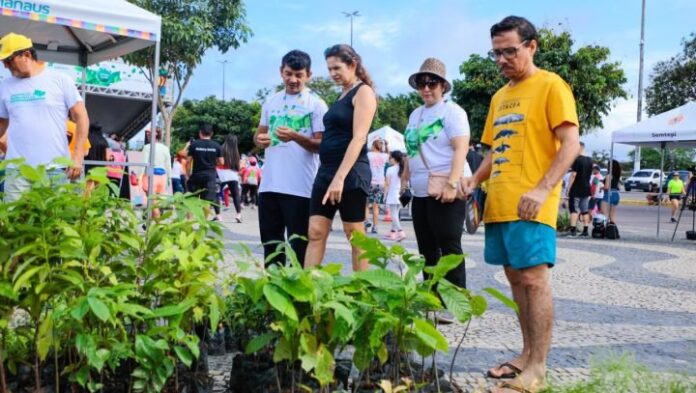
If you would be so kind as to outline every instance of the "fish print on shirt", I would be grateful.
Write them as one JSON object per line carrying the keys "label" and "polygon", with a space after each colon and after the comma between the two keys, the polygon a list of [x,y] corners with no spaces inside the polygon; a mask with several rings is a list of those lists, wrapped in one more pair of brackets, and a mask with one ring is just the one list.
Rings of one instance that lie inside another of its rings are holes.
{"label": "fish print on shirt", "polygon": [[420,146],[424,143],[432,136],[435,140],[444,128],[444,118],[439,118],[429,124],[415,128],[408,128],[405,132],[405,142],[408,156],[412,158],[416,156],[419,152]]}
{"label": "fish print on shirt", "polygon": [[518,98],[502,102],[494,109],[495,117],[493,120],[493,130],[492,161],[493,165],[490,178],[492,182],[519,182],[523,163],[523,158],[524,146],[526,138],[526,114],[529,108],[529,99],[516,99]]}

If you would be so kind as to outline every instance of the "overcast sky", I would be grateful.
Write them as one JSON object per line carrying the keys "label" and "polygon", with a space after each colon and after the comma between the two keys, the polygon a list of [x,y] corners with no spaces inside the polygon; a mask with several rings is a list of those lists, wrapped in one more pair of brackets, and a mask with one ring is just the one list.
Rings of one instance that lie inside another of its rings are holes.
{"label": "overcast sky", "polygon": [[[620,61],[628,79],[626,88],[632,98],[616,102],[613,110],[604,121],[604,129],[583,138],[590,150],[609,149],[609,132],[636,121],[637,106],[636,97],[638,81],[641,0],[600,0],[568,1],[530,0],[525,1],[397,0],[334,2],[315,0],[295,1],[247,0],[246,5],[248,22],[255,35],[240,48],[223,55],[215,51],[208,52],[194,76],[184,97],[198,99],[211,95],[222,96],[222,65],[218,61],[227,60],[226,97],[250,100],[258,89],[277,85],[280,81],[278,71],[280,57],[291,49],[301,49],[312,55],[314,75],[328,76],[322,54],[324,49],[336,43],[347,43],[350,39],[350,21],[341,11],[359,11],[361,16],[354,19],[354,46],[361,55],[381,94],[409,92],[407,77],[416,71],[426,57],[438,57],[446,63],[450,80],[461,78],[457,67],[473,53],[484,54],[490,49],[489,27],[509,14],[525,16],[538,26],[570,31],[576,46],[601,45],[610,48],[612,61]],[[681,40],[695,31],[696,0],[646,0],[645,85],[649,84],[649,76],[654,63],[679,53]],[[619,155],[624,157],[629,148],[619,148]]]}

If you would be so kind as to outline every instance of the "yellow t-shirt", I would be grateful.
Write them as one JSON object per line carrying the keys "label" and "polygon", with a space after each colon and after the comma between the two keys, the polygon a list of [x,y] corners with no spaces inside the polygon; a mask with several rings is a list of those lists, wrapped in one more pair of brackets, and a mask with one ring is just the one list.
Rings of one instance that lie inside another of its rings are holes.
{"label": "yellow t-shirt", "polygon": [[[576,109],[575,101],[570,86],[556,74],[540,69],[536,73],[514,86],[505,85],[492,98],[481,142],[491,146],[492,164],[484,215],[485,223],[520,221],[517,211],[518,203],[522,195],[535,187],[550,168],[560,144],[552,130],[565,123],[579,124]],[[543,205],[535,221],[556,227],[561,185],[559,181]]]}

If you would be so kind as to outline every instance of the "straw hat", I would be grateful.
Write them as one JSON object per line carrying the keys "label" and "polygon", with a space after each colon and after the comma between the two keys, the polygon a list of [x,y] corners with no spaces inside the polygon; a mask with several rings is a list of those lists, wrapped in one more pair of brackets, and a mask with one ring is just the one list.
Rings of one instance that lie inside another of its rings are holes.
{"label": "straw hat", "polygon": [[446,68],[443,62],[435,58],[427,58],[420,67],[419,71],[415,73],[409,77],[409,85],[415,89],[417,89],[416,80],[417,77],[422,74],[428,74],[436,76],[440,78],[444,81],[444,93],[448,93],[451,89],[451,85],[446,76]]}

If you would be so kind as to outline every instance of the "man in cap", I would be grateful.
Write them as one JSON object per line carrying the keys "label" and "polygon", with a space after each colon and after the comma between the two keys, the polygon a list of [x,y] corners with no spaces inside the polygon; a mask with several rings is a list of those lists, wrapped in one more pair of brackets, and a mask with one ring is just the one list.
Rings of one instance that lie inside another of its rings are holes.
{"label": "man in cap", "polygon": [[489,54],[508,81],[492,98],[481,142],[490,145],[491,149],[474,175],[465,182],[465,189],[472,190],[484,180],[489,179],[485,215],[486,224],[484,258],[487,263],[502,266],[511,285],[512,295],[519,308],[519,320],[523,341],[523,349],[519,356],[489,370],[488,375],[493,378],[514,377],[514,379],[495,387],[492,392],[537,392],[544,387],[548,352],[550,348],[553,319],[553,303],[549,279],[549,270],[556,262],[556,224],[560,195],[560,180],[580,152],[577,111],[571,88],[556,74],[537,68],[533,61],[538,45],[537,31],[529,21],[521,17],[509,16],[491,27],[492,50]]}
{"label": "man in cap", "polygon": [[[0,86],[0,148],[6,151],[6,159],[24,158],[26,164],[33,166],[49,165],[58,157],[72,158],[73,165],[66,169],[53,167],[48,171],[52,177],[63,178],[63,173],[70,179],[77,179],[82,171],[82,165],[89,124],[87,111],[74,82],[66,75],[47,68],[43,62],[38,61],[36,51],[31,40],[27,37],[12,32],[0,39],[0,59],[11,74]],[[30,187],[30,183],[19,176],[19,172],[14,168],[9,168],[5,186],[5,201],[16,201],[23,192]],[[66,123],[69,114],[76,124],[75,149],[70,153],[66,136]]]}

